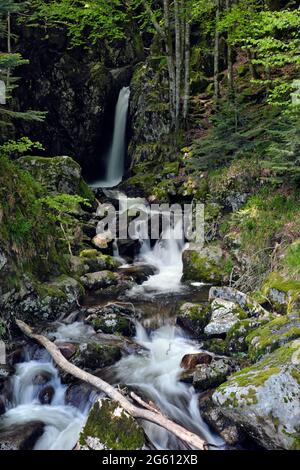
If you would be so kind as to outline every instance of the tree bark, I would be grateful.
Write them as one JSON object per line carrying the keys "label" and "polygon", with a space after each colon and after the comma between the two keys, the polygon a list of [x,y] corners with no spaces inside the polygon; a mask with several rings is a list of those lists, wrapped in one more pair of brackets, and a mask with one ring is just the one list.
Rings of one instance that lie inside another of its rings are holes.
{"label": "tree bark", "polygon": [[[201,450],[207,450],[209,446],[202,438],[170,420],[157,410],[154,411],[154,406],[147,405],[146,409],[140,408],[133,404],[111,385],[99,378],[91,374],[84,371],[71,363],[62,355],[57,346],[43,335],[35,334],[30,326],[20,320],[16,320],[17,325],[23,333],[43,346],[49,353],[55,362],[61,369],[79,379],[91,385],[104,393],[110,398],[117,403],[134,418],[144,419],[160,426],[172,433],[191,447]],[[139,400],[140,405],[143,400]]]}
{"label": "tree bark", "polygon": [[175,25],[175,52],[176,74],[176,88],[175,111],[175,125],[177,130],[179,128],[180,118],[180,112],[181,90],[182,65],[181,44],[181,39],[182,35],[181,28],[181,24],[179,8],[179,0],[174,0]]}
{"label": "tree bark", "polygon": [[175,126],[176,106],[176,87],[175,68],[173,54],[173,50],[172,37],[170,29],[170,17],[169,0],[164,0],[163,4],[164,6],[164,11],[165,33],[165,46],[167,59],[169,79],[169,90],[170,98],[169,96],[170,106],[170,111],[172,122]]}
{"label": "tree bark", "polygon": [[[228,82],[229,98],[231,101],[234,97],[234,77],[233,62],[232,51],[232,47],[229,41],[227,39],[227,52],[228,72]],[[231,0],[226,0],[226,8],[228,12],[231,8],[232,2]]]}
{"label": "tree bark", "polygon": [[[8,54],[11,54],[12,50],[11,43],[11,14],[9,11],[7,14],[7,50]],[[6,82],[7,92],[10,85],[10,69],[8,66],[7,73],[7,80]]]}
{"label": "tree bark", "polygon": [[216,22],[215,35],[214,56],[214,92],[215,104],[217,105],[220,95],[219,73],[220,50],[220,34],[217,27],[220,16],[220,0],[216,0]]}
{"label": "tree bark", "polygon": [[185,121],[186,121],[188,114],[189,109],[190,89],[190,37],[191,31],[190,33],[191,25],[190,27],[189,16],[187,12],[186,14],[185,39],[185,70],[184,89],[184,93],[183,116]]}

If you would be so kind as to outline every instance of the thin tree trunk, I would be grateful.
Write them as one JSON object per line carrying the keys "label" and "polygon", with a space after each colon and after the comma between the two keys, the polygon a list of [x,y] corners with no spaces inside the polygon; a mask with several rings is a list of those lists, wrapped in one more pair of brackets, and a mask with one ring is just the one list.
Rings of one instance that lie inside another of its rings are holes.
{"label": "thin tree trunk", "polygon": [[181,24],[179,8],[179,0],[174,0],[175,25],[175,52],[176,74],[176,89],[175,112],[175,119],[176,129],[180,128],[179,127],[180,119],[180,112],[181,90],[182,65],[182,58],[181,51],[182,53],[181,44]]}
{"label": "thin tree trunk", "polygon": [[[11,43],[11,15],[9,11],[7,14],[7,50],[8,54],[11,54],[12,50]],[[7,83],[6,81],[7,91],[10,85],[10,69],[8,66],[7,73]]]}
{"label": "thin tree trunk", "polygon": [[191,25],[190,27],[189,16],[187,12],[186,14],[185,39],[185,68],[184,91],[184,97],[183,114],[184,120],[186,120],[188,115],[189,108],[190,90],[190,33]]}
{"label": "thin tree trunk", "polygon": [[254,57],[254,56],[253,52],[249,49],[247,49],[247,53],[249,64],[250,71],[252,76],[253,80],[256,80],[258,78],[258,74],[255,66],[252,61]]}
{"label": "thin tree trunk", "polygon": [[170,106],[170,111],[173,124],[175,125],[176,117],[175,119],[176,111],[176,85],[175,70],[173,54],[173,49],[172,38],[170,28],[170,17],[169,0],[164,0],[163,5],[164,3],[164,10],[165,32],[165,47],[166,51],[168,68],[169,80],[169,90],[170,98],[169,96]]}
{"label": "thin tree trunk", "polygon": [[39,335],[34,333],[30,326],[20,320],[16,320],[17,325],[23,333],[43,346],[49,353],[55,362],[61,369],[79,379],[91,385],[101,391],[118,404],[133,417],[146,420],[156,424],[166,429],[193,448],[205,450],[210,446],[203,439],[170,420],[160,412],[155,410],[153,406],[149,410],[149,404],[146,409],[137,407],[126,398],[117,390],[112,386],[98,377],[86,372],[69,362],[61,353],[57,346],[43,335]]}
{"label": "thin tree trunk", "polygon": [[217,105],[220,95],[219,72],[220,52],[220,34],[218,30],[218,23],[220,16],[220,0],[216,0],[216,24],[215,35],[214,56],[214,92],[215,104]]}
{"label": "thin tree trunk", "polygon": [[[234,77],[233,62],[232,51],[232,47],[229,41],[227,39],[227,53],[228,73],[228,82],[229,98],[231,101],[234,97]],[[226,0],[226,8],[228,12],[231,8],[231,4],[232,4],[231,0]]]}

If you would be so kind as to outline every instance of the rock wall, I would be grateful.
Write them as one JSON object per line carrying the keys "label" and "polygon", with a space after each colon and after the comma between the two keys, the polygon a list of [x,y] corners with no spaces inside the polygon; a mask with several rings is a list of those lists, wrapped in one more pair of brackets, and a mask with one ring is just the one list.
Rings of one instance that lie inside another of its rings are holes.
{"label": "rock wall", "polygon": [[[17,91],[17,99],[20,109],[36,109],[42,111],[47,111],[46,122],[39,124],[18,124],[17,133],[21,135],[25,132],[34,140],[38,140],[44,144],[48,155],[69,155],[76,159],[82,166],[85,175],[93,174],[95,167],[95,158],[102,154],[103,150],[108,143],[108,127],[112,124],[114,107],[120,87],[129,84],[133,65],[143,58],[143,49],[139,34],[133,30],[127,39],[111,45],[104,42],[90,49],[82,47],[70,49],[65,32],[61,29],[47,31],[36,28],[28,28],[20,32],[20,52],[31,62],[22,68],[20,86]],[[99,168],[99,158],[96,166]]]}

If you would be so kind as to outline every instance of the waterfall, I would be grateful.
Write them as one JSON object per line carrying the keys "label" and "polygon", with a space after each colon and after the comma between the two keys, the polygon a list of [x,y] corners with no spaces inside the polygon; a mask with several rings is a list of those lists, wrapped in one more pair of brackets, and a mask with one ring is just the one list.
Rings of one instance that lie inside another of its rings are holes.
{"label": "waterfall", "polygon": [[115,111],[113,139],[108,153],[107,162],[107,168],[104,182],[103,180],[92,184],[92,187],[98,187],[109,188],[117,186],[122,180],[124,172],[124,168],[126,148],[126,134],[127,116],[129,104],[130,91],[130,87],[123,87],[120,91]]}
{"label": "waterfall", "polygon": [[[223,440],[214,434],[205,423],[201,417],[197,403],[199,397],[193,387],[179,381],[179,375],[183,370],[180,365],[184,355],[197,353],[201,350],[196,343],[185,336],[182,330],[173,326],[164,326],[149,334],[138,322],[136,341],[147,350],[148,354],[133,354],[124,358],[114,367],[116,383],[124,383],[131,387],[139,389],[142,395],[153,401],[168,416],[188,429],[198,434],[211,443],[217,445],[223,445]],[[176,437],[157,425],[143,421],[144,429],[150,441],[159,450],[174,450],[186,448]]]}

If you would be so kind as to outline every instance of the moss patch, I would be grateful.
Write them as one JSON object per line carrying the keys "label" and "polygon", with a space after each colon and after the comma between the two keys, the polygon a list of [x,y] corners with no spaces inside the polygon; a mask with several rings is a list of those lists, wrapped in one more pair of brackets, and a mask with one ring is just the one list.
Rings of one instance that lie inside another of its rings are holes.
{"label": "moss patch", "polygon": [[90,413],[86,424],[80,436],[79,442],[83,446],[88,445],[88,437],[96,438],[104,445],[106,449],[115,450],[137,450],[143,447],[145,440],[143,430],[137,423],[137,422],[115,403],[109,400],[101,400],[101,402],[96,402]]}

